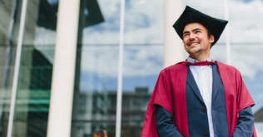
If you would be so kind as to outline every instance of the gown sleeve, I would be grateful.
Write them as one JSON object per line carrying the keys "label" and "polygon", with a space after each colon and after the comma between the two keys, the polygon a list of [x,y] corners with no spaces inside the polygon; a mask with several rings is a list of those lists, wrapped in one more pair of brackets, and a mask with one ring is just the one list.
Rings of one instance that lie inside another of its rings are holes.
{"label": "gown sleeve", "polygon": [[236,124],[235,130],[233,136],[234,137],[252,137],[253,133],[254,125],[254,119],[252,111],[250,106],[246,108],[245,108],[240,111],[237,126]]}
{"label": "gown sleeve", "polygon": [[156,121],[157,131],[159,135],[159,137],[183,137],[179,131],[177,129],[176,125],[174,124],[172,115],[166,110],[162,107],[158,105],[155,105],[156,109]]}

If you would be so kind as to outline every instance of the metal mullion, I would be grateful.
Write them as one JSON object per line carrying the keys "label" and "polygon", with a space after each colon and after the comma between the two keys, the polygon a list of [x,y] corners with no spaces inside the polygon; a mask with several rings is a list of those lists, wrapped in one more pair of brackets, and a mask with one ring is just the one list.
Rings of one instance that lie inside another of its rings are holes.
{"label": "metal mullion", "polygon": [[115,137],[121,137],[121,121],[122,103],[122,95],[123,89],[122,91],[123,79],[123,61],[124,43],[124,35],[125,17],[125,0],[121,0],[120,9],[120,30],[119,39],[120,37],[119,51],[118,76],[118,85],[117,93],[116,114],[116,126]]}
{"label": "metal mullion", "polygon": [[11,137],[12,135],[13,124],[15,108],[16,99],[17,93],[18,81],[19,77],[19,73],[21,57],[23,41],[24,34],[24,30],[26,18],[26,13],[28,0],[23,0],[22,3],[22,7],[21,12],[18,36],[18,40],[16,54],[15,62],[14,67],[14,73],[12,85],[11,95],[10,110],[8,123],[7,136],[7,137]]}

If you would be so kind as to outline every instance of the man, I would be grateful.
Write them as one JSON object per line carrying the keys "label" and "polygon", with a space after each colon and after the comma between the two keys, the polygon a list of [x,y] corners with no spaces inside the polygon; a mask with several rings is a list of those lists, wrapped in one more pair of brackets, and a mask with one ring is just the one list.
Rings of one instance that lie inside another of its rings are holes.
{"label": "man", "polygon": [[255,104],[249,93],[242,79],[241,75],[237,69],[233,67],[211,59],[210,56],[210,49],[218,40],[226,25],[227,21],[211,17],[188,6],[186,6],[185,10],[173,26],[183,42],[185,50],[189,53],[189,57],[184,61],[168,67],[161,71],[148,105],[147,111],[142,133],[142,137],[199,137],[203,136],[218,137],[248,137],[257,136],[254,127],[254,120],[251,107]]}

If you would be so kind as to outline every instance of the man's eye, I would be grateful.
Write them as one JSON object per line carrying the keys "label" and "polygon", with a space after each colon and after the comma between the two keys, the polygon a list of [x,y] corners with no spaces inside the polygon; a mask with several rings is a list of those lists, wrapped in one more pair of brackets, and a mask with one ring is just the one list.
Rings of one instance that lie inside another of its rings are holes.
{"label": "man's eye", "polygon": [[183,37],[185,37],[189,35],[190,34],[187,33],[183,34]]}
{"label": "man's eye", "polygon": [[198,30],[196,31],[195,32],[195,33],[199,33],[202,32]]}

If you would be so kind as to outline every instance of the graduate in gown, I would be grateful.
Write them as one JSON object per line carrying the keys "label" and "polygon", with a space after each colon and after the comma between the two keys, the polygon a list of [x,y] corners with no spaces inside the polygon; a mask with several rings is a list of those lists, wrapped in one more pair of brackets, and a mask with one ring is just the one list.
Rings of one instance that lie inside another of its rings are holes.
{"label": "graduate in gown", "polygon": [[178,63],[163,69],[160,73],[148,105],[141,137],[202,137],[206,136],[215,137],[257,137],[254,125],[254,119],[251,108],[254,104],[254,102],[246,87],[239,71],[234,67],[211,59],[210,55],[210,51],[213,45],[217,42],[227,23],[225,20],[214,18],[188,6],[186,6],[185,10],[173,26],[179,36],[183,40],[185,50],[189,53],[189,57],[184,61]]}

